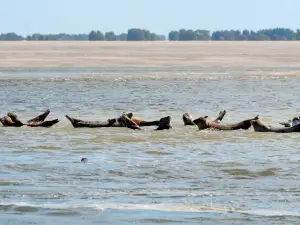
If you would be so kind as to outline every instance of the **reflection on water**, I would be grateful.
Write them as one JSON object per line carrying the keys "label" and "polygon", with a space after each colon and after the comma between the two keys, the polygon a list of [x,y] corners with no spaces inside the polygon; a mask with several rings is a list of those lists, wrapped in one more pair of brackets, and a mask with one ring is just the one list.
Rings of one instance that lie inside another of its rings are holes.
{"label": "reflection on water", "polygon": [[[106,70],[87,68],[78,71],[73,69],[55,70],[30,70],[2,71],[0,78],[1,115],[5,115],[8,111],[15,111],[24,121],[47,109],[52,109],[49,118],[59,118],[61,122],[51,128],[0,128],[1,163],[0,168],[0,218],[1,224],[78,224],[130,224],[134,223],[147,224],[167,223],[172,224],[183,223],[200,224],[255,224],[263,222],[270,224],[298,224],[300,215],[299,149],[298,144],[299,134],[283,134],[255,133],[252,129],[245,131],[198,131],[196,127],[183,127],[182,113],[189,112],[195,117],[207,115],[214,119],[223,108],[228,111],[222,123],[235,122],[258,115],[267,122],[275,125],[294,116],[299,116],[300,103],[297,94],[300,76],[271,76],[249,75],[249,71],[220,71],[212,69],[202,70],[193,68],[185,69],[112,69]],[[173,130],[153,131],[155,127],[148,127],[141,131],[128,130],[124,128],[74,129],[66,118],[65,114],[90,120],[103,120],[120,115],[124,111],[133,111],[136,118],[153,120],[168,115],[172,116]],[[87,163],[80,163],[82,157],[89,158]]]}

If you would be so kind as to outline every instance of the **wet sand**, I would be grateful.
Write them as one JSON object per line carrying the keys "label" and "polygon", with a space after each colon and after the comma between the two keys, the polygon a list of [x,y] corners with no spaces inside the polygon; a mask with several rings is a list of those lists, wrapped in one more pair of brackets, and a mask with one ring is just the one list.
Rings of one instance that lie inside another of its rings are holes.
{"label": "wet sand", "polygon": [[24,41],[20,42],[0,42],[0,67],[5,68],[40,67],[123,67],[131,66],[148,67],[208,67],[231,68],[255,68],[282,67],[291,69],[300,67],[300,42],[198,42],[78,42],[63,41],[53,42],[31,42]]}

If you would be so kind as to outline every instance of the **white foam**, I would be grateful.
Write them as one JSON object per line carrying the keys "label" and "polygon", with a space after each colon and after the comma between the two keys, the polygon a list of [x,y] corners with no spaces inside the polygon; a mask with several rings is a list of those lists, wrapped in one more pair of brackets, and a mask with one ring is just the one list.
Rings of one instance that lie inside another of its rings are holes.
{"label": "white foam", "polygon": [[264,210],[260,209],[248,210],[243,210],[235,209],[231,207],[227,206],[210,205],[182,204],[122,204],[124,203],[118,204],[74,204],[70,203],[54,204],[49,203],[43,204],[33,204],[22,202],[6,202],[0,201],[0,205],[5,206],[28,207],[62,210],[83,208],[103,211],[106,210],[114,210],[147,211],[154,211],[177,212],[182,212],[203,213],[207,212],[218,213],[236,213],[253,215],[269,217],[280,216],[287,216],[300,217],[300,212],[280,210]]}
{"label": "white foam", "polygon": [[281,216],[287,216],[300,217],[300,213],[298,212],[289,211],[281,210],[272,210],[256,209],[258,210],[241,211],[237,211],[237,212],[245,214],[260,216],[274,217]]}

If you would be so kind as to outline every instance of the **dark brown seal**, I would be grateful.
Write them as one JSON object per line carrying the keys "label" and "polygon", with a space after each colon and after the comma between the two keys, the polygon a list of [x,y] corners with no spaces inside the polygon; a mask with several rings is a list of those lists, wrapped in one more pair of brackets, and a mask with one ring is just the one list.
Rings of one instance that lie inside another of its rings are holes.
{"label": "dark brown seal", "polygon": [[87,163],[88,161],[88,159],[86,158],[82,158],[81,161],[83,163]]}
{"label": "dark brown seal", "polygon": [[197,126],[198,126],[199,130],[208,129],[210,128],[218,130],[232,130],[245,129],[249,129],[251,126],[251,121],[257,119],[258,119],[258,115],[256,118],[250,119],[245,120],[238,123],[232,124],[225,124],[225,125],[217,123],[218,122],[212,121],[207,121],[207,117],[201,117],[193,121]]}
{"label": "dark brown seal", "polygon": [[50,127],[59,122],[59,120],[57,119],[48,121],[44,121],[49,114],[50,112],[49,108],[48,110],[45,111],[45,112],[38,116],[28,121],[26,122],[28,123],[23,123],[21,122],[16,114],[11,112],[8,113],[7,116],[0,118],[0,122],[5,126],[20,127],[26,125],[26,126],[35,127]]}
{"label": "dark brown seal", "polygon": [[171,122],[171,118],[170,116],[164,117],[159,120],[152,121],[148,121],[132,118],[134,113],[130,112],[124,112],[120,117],[116,118],[109,119],[106,121],[90,121],[74,118],[67,115],[66,114],[66,118],[70,121],[74,128],[91,128],[112,127],[126,127],[132,129],[141,129],[141,127],[146,126],[158,126],[157,130],[171,129],[172,127]]}
{"label": "dark brown seal", "polygon": [[255,119],[257,120],[252,120],[251,123],[253,127],[255,132],[269,132],[282,133],[299,132],[300,132],[300,124],[297,124],[291,127],[274,127],[267,124],[263,121],[259,119]]}
{"label": "dark brown seal", "polygon": [[[182,118],[183,118],[184,125],[187,126],[191,126],[196,125],[193,118],[191,114],[187,113],[184,113]],[[226,110],[222,110],[224,111],[220,111],[218,117],[212,122],[220,123],[223,119],[226,113]]]}
{"label": "dark brown seal", "polygon": [[106,121],[88,121],[70,117],[71,116],[66,115],[66,118],[70,121],[74,128],[92,128],[111,127],[127,127],[133,129],[141,129],[137,124],[130,119],[132,117],[132,113],[123,113],[120,117],[116,118],[109,119]]}

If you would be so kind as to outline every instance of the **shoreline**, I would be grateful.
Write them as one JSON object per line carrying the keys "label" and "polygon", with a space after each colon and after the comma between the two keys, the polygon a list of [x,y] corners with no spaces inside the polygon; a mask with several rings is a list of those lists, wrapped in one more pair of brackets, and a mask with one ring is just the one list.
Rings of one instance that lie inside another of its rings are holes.
{"label": "shoreline", "polygon": [[225,69],[262,69],[279,68],[296,69],[300,68],[300,42],[292,41],[281,42],[263,41],[248,42],[228,41],[224,42],[220,41],[178,42],[163,41],[159,42],[113,42],[67,41],[22,41],[12,42],[0,41],[0,70],[9,69],[36,68],[69,68],[73,67],[110,68],[193,68],[204,69],[208,68]]}

